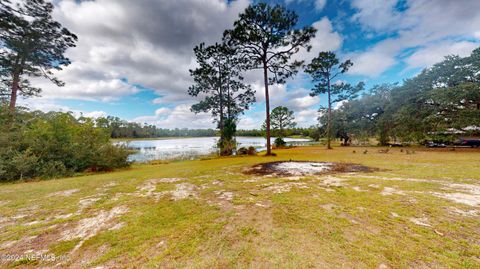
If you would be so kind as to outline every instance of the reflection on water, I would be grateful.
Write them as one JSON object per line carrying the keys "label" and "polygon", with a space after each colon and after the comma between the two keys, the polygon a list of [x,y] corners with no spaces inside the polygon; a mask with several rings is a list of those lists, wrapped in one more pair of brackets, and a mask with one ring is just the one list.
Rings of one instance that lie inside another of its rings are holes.
{"label": "reflection on water", "polygon": [[[199,156],[211,154],[217,152],[217,148],[215,146],[218,140],[218,137],[200,137],[198,138],[177,138],[169,139],[147,140],[137,140],[125,142],[116,142],[119,144],[125,144],[128,148],[137,150],[137,152],[129,156],[129,161],[144,162],[154,160],[177,159],[192,159]],[[253,146],[259,151],[266,149],[266,139],[262,137],[237,137],[237,141],[238,147],[248,147]],[[284,140],[289,144],[299,145],[308,144],[311,140],[298,138],[285,138]],[[271,138],[273,143],[275,138]]]}

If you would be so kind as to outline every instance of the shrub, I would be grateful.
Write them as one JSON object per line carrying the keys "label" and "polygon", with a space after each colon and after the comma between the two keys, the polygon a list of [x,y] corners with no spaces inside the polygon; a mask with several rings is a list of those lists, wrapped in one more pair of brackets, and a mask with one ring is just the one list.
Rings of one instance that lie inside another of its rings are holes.
{"label": "shrub", "polygon": [[256,149],[252,146],[251,145],[248,149],[248,150],[247,154],[250,155],[256,155]]}
{"label": "shrub", "polygon": [[52,112],[48,113],[19,111],[13,119],[3,111],[0,111],[0,122],[1,126],[0,134],[0,181],[39,177],[48,178],[67,176],[77,172],[82,172],[86,170],[97,171],[104,171],[127,166],[128,151],[123,147],[118,147],[111,144],[108,132],[104,129],[96,127],[92,120],[87,118],[77,119],[69,113]]}
{"label": "shrub", "polygon": [[248,150],[247,148],[243,147],[242,147],[238,149],[236,153],[238,155],[247,155],[249,151]]}
{"label": "shrub", "polygon": [[286,146],[286,142],[280,137],[277,137],[274,142],[275,146],[275,147],[279,148],[284,147]]}

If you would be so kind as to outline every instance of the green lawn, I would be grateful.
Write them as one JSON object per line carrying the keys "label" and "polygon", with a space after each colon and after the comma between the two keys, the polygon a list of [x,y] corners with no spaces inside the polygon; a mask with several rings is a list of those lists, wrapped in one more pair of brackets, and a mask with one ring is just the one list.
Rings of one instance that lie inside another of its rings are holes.
{"label": "green lawn", "polygon": [[[416,150],[415,154],[407,154],[394,147],[388,154],[378,153],[379,148],[368,148],[367,154],[363,154],[364,148],[338,148],[328,151],[320,147],[276,150],[277,157],[241,157],[175,162],[153,165],[137,165],[123,171],[54,180],[0,185],[0,255],[2,267],[27,267],[50,266],[84,268],[160,267],[165,268],[467,268],[480,268],[480,151]],[[339,174],[298,178],[245,175],[241,171],[255,164],[289,159],[355,163],[381,169],[373,173]]]}

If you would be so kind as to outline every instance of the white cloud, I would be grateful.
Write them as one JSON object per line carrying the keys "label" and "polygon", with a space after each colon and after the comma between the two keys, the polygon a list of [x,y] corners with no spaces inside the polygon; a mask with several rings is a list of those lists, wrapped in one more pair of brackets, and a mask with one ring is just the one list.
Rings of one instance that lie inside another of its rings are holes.
{"label": "white cloud", "polygon": [[107,115],[107,113],[103,111],[93,111],[91,112],[87,112],[83,113],[82,112],[83,116],[91,118],[95,118],[106,117]]}
{"label": "white cloud", "polygon": [[402,19],[402,14],[396,11],[395,7],[397,3],[397,0],[354,0],[350,2],[352,7],[357,10],[356,14],[352,18],[353,21],[358,21],[361,25],[367,29],[372,29],[376,31],[383,31],[398,27],[398,21]]}
{"label": "white cloud", "polygon": [[470,55],[473,50],[479,46],[479,43],[466,41],[460,42],[447,42],[432,44],[424,47],[418,50],[410,56],[405,60],[409,67],[412,68],[430,66],[442,60],[447,55],[458,55],[464,57]]}
{"label": "white cloud", "polygon": [[109,101],[115,100],[122,96],[133,94],[139,90],[133,85],[140,84],[153,90],[168,99],[188,100],[187,87],[192,84],[188,70],[194,66],[193,47],[201,42],[210,43],[220,39],[223,30],[232,26],[239,13],[243,11],[248,4],[249,0],[240,0],[229,3],[223,0],[180,0],[172,1],[138,0],[134,4],[128,0],[107,0],[85,1],[63,0],[57,2],[54,11],[54,17],[79,37],[77,47],[69,49],[66,55],[74,62],[62,71],[56,72],[58,77],[67,83],[65,87],[59,88],[45,81],[34,81],[43,88],[45,97],[56,99],[60,98]]}
{"label": "white cloud", "polygon": [[351,59],[354,64],[353,65],[348,72],[349,74],[360,75],[365,75],[374,77],[379,75],[390,67],[394,65],[396,61],[395,58],[387,53],[383,53],[379,51],[372,50],[362,53],[357,53],[349,54],[345,55],[345,58]]}
{"label": "white cloud", "polygon": [[322,9],[326,6],[327,0],[315,0],[315,9],[318,11],[324,10]]}
{"label": "white cloud", "polygon": [[318,109],[309,109],[305,110],[302,110],[295,114],[297,125],[300,127],[308,127],[317,124],[317,119],[319,115]]}
{"label": "white cloud", "polygon": [[264,121],[258,119],[262,119],[266,116],[264,114],[260,115],[260,113],[257,113],[256,117],[246,116],[240,118],[238,123],[237,124],[237,129],[249,130],[254,129],[260,129],[263,122]]}
{"label": "white cloud", "polygon": [[172,111],[168,108],[160,108],[156,110],[155,113],[156,116],[160,116],[165,115],[171,112]]}
{"label": "white cloud", "polygon": [[81,116],[93,118],[106,117],[107,113],[104,111],[87,111],[72,109],[67,106],[58,104],[53,100],[45,98],[32,98],[30,99],[19,99],[18,104],[20,106],[24,106],[28,107],[30,111],[36,111],[36,110],[44,112],[56,111],[59,112],[70,112],[77,118]]}
{"label": "white cloud", "polygon": [[134,122],[146,123],[155,125],[161,128],[166,128],[170,129],[177,128],[188,128],[192,129],[199,128],[214,128],[216,127],[212,120],[211,116],[207,113],[203,113],[195,114],[190,111],[190,104],[181,104],[172,109],[164,108],[157,109],[154,116],[143,116],[133,119]]}
{"label": "white cloud", "polygon": [[[378,76],[392,66],[402,54],[406,49],[420,50],[417,55],[407,61],[410,66],[425,67],[436,59],[440,59],[451,52],[458,53],[466,51],[465,41],[457,40],[480,39],[477,33],[480,26],[480,1],[458,0],[459,1],[442,0],[400,1],[394,0],[380,1],[354,0],[351,5],[358,11],[352,18],[362,26],[365,31],[371,31],[383,33],[388,33],[392,36],[363,51],[358,51],[350,54],[354,62],[354,66],[351,71],[355,74],[370,76]],[[445,52],[433,51],[432,56],[419,54],[430,54],[430,52],[421,48],[440,46],[434,44],[445,44],[445,42],[450,43],[449,48]],[[398,7],[403,4],[405,5],[400,9]]]}
{"label": "white cloud", "polygon": [[320,20],[313,23],[312,25],[317,31],[316,36],[312,39],[310,43],[313,48],[308,52],[303,49],[298,52],[293,58],[300,60],[304,60],[308,63],[312,59],[317,56],[318,56],[319,52],[326,51],[333,51],[338,50],[341,46],[343,40],[339,33],[335,32],[330,21],[326,16]]}
{"label": "white cloud", "polygon": [[320,100],[320,97],[318,96],[313,97],[308,95],[305,96],[292,99],[292,103],[294,104],[296,108],[300,108],[302,109],[310,107],[318,104]]}

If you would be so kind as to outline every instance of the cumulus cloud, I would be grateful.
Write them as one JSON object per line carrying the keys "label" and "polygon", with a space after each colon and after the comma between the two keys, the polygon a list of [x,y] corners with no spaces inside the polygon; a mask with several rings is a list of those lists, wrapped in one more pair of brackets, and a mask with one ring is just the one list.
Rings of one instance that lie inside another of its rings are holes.
{"label": "cumulus cloud", "polygon": [[[59,108],[54,100],[67,99],[112,102],[129,95],[135,94],[146,88],[152,90],[158,97],[150,101],[162,107],[151,114],[138,117],[134,121],[154,123],[160,126],[181,127],[214,127],[208,114],[195,115],[189,109],[193,100],[185,93],[192,82],[188,70],[196,66],[192,48],[201,42],[212,43],[220,39],[224,29],[231,28],[238,15],[250,4],[249,0],[226,1],[222,0],[178,0],[174,1],[140,0],[133,2],[126,0],[102,0],[88,1],[62,0],[55,2],[54,17],[79,37],[77,47],[67,50],[67,56],[72,60],[72,64],[55,74],[66,83],[66,87],[57,87],[44,80],[35,80],[34,84],[43,88],[42,99],[43,107],[47,109],[49,101],[53,110],[71,110],[67,107]],[[328,18],[324,17],[312,24],[318,31],[312,42],[312,52],[301,51],[296,57],[309,61],[321,51],[328,50],[338,50],[342,43],[342,37],[334,30]],[[308,97],[308,91],[304,89],[287,90],[285,85],[272,85],[272,108],[278,105],[286,105],[297,111],[318,105],[319,97]],[[261,73],[247,76],[247,83],[252,83],[257,90],[257,97],[260,103],[264,98],[264,91],[258,82]],[[326,4],[326,0],[318,0],[313,3],[317,10],[323,9]],[[95,111],[90,115],[103,115],[101,111]]]}
{"label": "cumulus cloud", "polygon": [[[461,54],[470,49],[469,45],[463,40],[474,39],[479,39],[478,32],[480,25],[480,1],[458,0],[460,1],[440,0],[403,1],[395,0],[379,1],[355,0],[350,4],[357,11],[351,20],[359,23],[366,32],[371,31],[378,33],[389,33],[390,37],[363,51],[358,51],[351,54],[355,63],[351,73],[362,75],[377,76],[392,66],[405,50],[409,49],[418,50],[416,55],[406,61],[411,67],[425,67],[435,60],[442,59],[437,54]],[[434,48],[442,46],[446,50],[440,53],[440,49],[432,52],[432,56],[422,55],[431,52],[424,48]],[[448,40],[447,45],[444,40]]]}
{"label": "cumulus cloud", "polygon": [[104,111],[85,111],[71,108],[67,106],[58,104],[53,100],[42,98],[34,98],[32,99],[19,99],[18,104],[20,106],[24,106],[28,107],[32,111],[36,111],[36,110],[44,112],[56,111],[57,112],[70,112],[77,118],[81,116],[93,118],[106,117],[107,113]]}
{"label": "cumulus cloud", "polygon": [[379,75],[389,68],[395,64],[396,60],[394,56],[388,53],[380,51],[374,50],[361,53],[353,53],[345,55],[345,58],[352,59],[354,65],[349,69],[349,74],[360,75],[366,75],[374,77]]}
{"label": "cumulus cloud", "polygon": [[458,55],[464,57],[470,55],[472,51],[480,45],[480,43],[476,42],[464,41],[459,42],[445,42],[434,44],[428,45],[418,50],[406,59],[406,62],[410,68],[430,66],[440,61],[447,55]]}
{"label": "cumulus cloud", "polygon": [[165,108],[161,108],[156,110],[154,115],[150,116],[144,116],[133,119],[134,122],[146,123],[155,125],[161,128],[167,128],[171,129],[176,128],[188,128],[192,129],[199,128],[216,128],[209,113],[201,113],[195,114],[190,111],[190,104],[183,104],[179,105],[172,109]]}
{"label": "cumulus cloud", "polygon": [[134,2],[126,0],[107,0],[85,1],[64,0],[57,2],[53,16],[70,30],[79,36],[78,46],[67,51],[67,56],[74,62],[63,71],[57,72],[57,76],[66,82],[66,86],[60,89],[45,82],[35,82],[44,89],[44,96],[54,98],[87,99],[105,101],[115,100],[122,96],[133,94],[138,91],[137,84],[155,90],[160,96],[172,99],[187,99],[185,92],[191,82],[188,70],[194,66],[193,47],[201,42],[211,43],[219,40],[224,29],[231,27],[238,14],[244,10],[248,4],[248,0],[240,0],[229,3],[222,0],[181,0],[171,1],[139,0]]}

